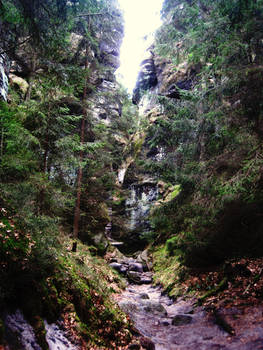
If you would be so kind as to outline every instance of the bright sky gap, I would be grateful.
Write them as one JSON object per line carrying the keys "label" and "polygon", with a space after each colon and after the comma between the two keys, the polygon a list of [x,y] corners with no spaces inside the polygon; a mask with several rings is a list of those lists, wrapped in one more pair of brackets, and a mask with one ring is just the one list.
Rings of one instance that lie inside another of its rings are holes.
{"label": "bright sky gap", "polygon": [[120,81],[128,90],[131,93],[135,85],[139,70],[140,64],[144,58],[145,52],[150,45],[152,44],[155,32],[161,24],[160,13],[162,6],[163,0],[118,0],[121,8],[124,14],[125,28],[125,34],[121,49],[120,57],[121,65],[116,73],[118,81]]}

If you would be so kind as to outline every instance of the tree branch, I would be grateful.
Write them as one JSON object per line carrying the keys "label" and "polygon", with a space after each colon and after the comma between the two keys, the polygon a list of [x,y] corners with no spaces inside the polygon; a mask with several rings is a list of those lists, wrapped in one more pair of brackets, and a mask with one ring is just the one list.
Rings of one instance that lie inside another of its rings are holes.
{"label": "tree branch", "polygon": [[96,16],[111,15],[111,16],[113,15],[108,12],[99,12],[97,13],[85,13],[77,15],[76,17],[83,17]]}
{"label": "tree branch", "polygon": [[0,55],[4,54],[8,54],[8,52],[13,52],[17,47],[22,45],[29,41],[32,37],[32,35],[30,35],[30,36],[26,38],[26,39],[21,42],[15,42],[17,43],[13,46],[8,47],[5,49],[2,48],[3,51],[0,52]]}

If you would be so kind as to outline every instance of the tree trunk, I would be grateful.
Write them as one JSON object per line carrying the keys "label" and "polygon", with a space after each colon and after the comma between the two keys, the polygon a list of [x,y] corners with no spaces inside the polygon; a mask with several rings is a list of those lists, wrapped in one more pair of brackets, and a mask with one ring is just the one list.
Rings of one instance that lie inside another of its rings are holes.
{"label": "tree trunk", "polygon": [[3,120],[3,116],[1,119],[1,135],[0,150],[0,161],[1,163],[3,159],[4,143],[4,129]]}
{"label": "tree trunk", "polygon": [[31,70],[29,76],[29,85],[26,93],[25,100],[25,101],[29,101],[31,98],[32,89],[34,74],[35,76],[36,66],[36,54],[33,54],[32,62],[31,66]]}
{"label": "tree trunk", "polygon": [[[73,234],[74,238],[78,238],[79,227],[80,215],[80,207],[81,195],[81,191],[83,172],[82,164],[83,158],[83,150],[81,150],[79,156],[80,165],[78,170],[77,181],[77,193],[76,204],[75,208],[74,221]],[[83,117],[81,123],[81,144],[85,143],[84,142],[85,121],[84,116],[83,115]]]}
{"label": "tree trunk", "polygon": [[[40,169],[44,176],[47,174],[48,168],[48,164],[49,144],[49,125],[51,118],[51,106],[49,101],[48,106],[47,123],[47,127],[45,133],[45,138],[43,143],[44,153],[42,164],[40,165]],[[43,214],[44,210],[44,202],[46,193],[45,188],[42,187],[40,191],[39,198],[39,213],[40,215]]]}
{"label": "tree trunk", "polygon": [[[77,190],[76,203],[74,217],[73,236],[76,240],[78,238],[79,230],[80,214],[81,192],[83,173],[83,169],[82,165],[84,154],[83,150],[81,149],[79,156],[80,165],[79,166],[77,178]],[[87,97],[87,85],[88,75],[87,75],[85,80],[85,84],[83,92],[82,102],[83,106],[83,112],[82,110],[83,116],[81,121],[80,140],[82,146],[84,144],[85,134],[86,117],[87,111],[85,106],[85,102]],[[86,55],[85,70],[87,70],[88,66],[88,49],[86,44]],[[74,241],[72,251],[76,251],[77,249],[77,243],[75,242]]]}

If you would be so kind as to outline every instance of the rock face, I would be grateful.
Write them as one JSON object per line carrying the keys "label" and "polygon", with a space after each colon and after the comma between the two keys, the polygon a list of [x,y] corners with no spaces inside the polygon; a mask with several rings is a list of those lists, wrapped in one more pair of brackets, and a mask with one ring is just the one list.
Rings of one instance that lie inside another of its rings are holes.
{"label": "rock face", "polygon": [[[92,130],[95,125],[102,125],[103,133],[109,125],[110,128],[111,124],[122,116],[122,103],[117,82],[114,74],[119,65],[119,55],[123,34],[123,18],[117,1],[112,0],[108,2],[108,12],[102,16],[94,16],[92,19],[92,32],[96,45],[91,45],[88,49],[88,56],[83,49],[80,54],[79,61],[84,65],[87,56],[89,74],[87,92],[87,110],[90,122],[86,124],[86,135],[88,142],[95,142],[100,139],[100,135],[96,135]],[[84,242],[90,239],[90,243],[101,249],[107,243],[103,239],[96,241],[96,236],[103,233],[105,227],[109,221],[107,210],[103,209],[101,205],[95,205],[90,207],[88,201],[82,209],[84,214],[89,213],[88,215],[83,215],[81,219],[80,228],[80,237]],[[71,39],[73,47],[79,47],[83,38],[79,33],[73,33]],[[94,228],[89,217],[93,211],[99,220],[94,221]],[[96,176],[88,187],[94,186],[94,192],[97,185],[97,179]],[[86,232],[92,232],[91,237]],[[113,171],[107,168],[107,172]],[[107,198],[101,198],[102,202]]]}
{"label": "rock face", "polygon": [[0,56],[0,98],[5,101],[7,101],[8,85],[8,80],[9,66],[9,62],[7,57],[5,57],[7,56],[3,54],[1,55]]}
{"label": "rock face", "polygon": [[[96,87],[96,91],[90,93],[88,98],[91,107],[90,112],[94,121],[101,122],[107,125],[110,125],[111,121],[121,116],[122,112],[122,104],[118,92],[118,85],[114,73],[120,64],[119,60],[120,48],[124,30],[122,14],[116,1],[112,1],[112,7],[111,14],[103,18],[103,25],[100,18],[97,19],[94,30],[96,33],[96,38],[98,42],[98,52],[93,52],[94,60],[90,67],[94,70],[93,79]],[[97,70],[96,60],[97,60],[100,66]]]}
{"label": "rock face", "polygon": [[[142,181],[138,181],[136,178],[132,179],[134,183],[130,185],[125,181],[123,186],[129,187],[125,191],[125,197],[123,202],[119,206],[114,208],[115,215],[113,218],[111,235],[114,239],[122,241],[123,243],[120,249],[122,253],[127,254],[142,251],[145,247],[146,240],[144,239],[150,231],[149,213],[158,196],[158,189],[157,182],[152,179],[144,177],[146,178]],[[120,216],[116,217],[116,212]]]}
{"label": "rock face", "polygon": [[138,77],[135,89],[134,88],[133,98],[133,102],[134,104],[138,104],[143,93],[145,91],[152,89],[158,84],[158,80],[156,70],[153,53],[149,50],[148,53],[149,53],[149,57],[144,60],[141,64],[141,68]]}
{"label": "rock face", "polygon": [[130,190],[130,194],[126,201],[126,214],[129,219],[128,222],[128,229],[132,231],[133,230],[139,229],[142,231],[147,228],[147,216],[149,213],[152,204],[156,199],[158,195],[158,189],[157,185],[153,182],[154,183],[149,183],[137,184],[131,185]]}
{"label": "rock face", "polygon": [[196,76],[200,71],[200,65],[189,65],[185,62],[181,63],[175,71],[174,64],[168,59],[160,57],[154,53],[154,46],[147,50],[149,57],[142,62],[136,86],[133,92],[133,103],[139,105],[145,93],[148,92],[151,94],[165,96],[171,98],[180,99],[180,90],[190,90],[194,85],[196,80]]}

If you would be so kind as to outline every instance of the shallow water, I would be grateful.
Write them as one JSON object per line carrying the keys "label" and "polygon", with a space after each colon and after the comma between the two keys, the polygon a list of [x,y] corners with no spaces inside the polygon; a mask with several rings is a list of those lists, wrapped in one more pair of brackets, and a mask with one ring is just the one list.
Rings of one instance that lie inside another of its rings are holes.
{"label": "shallow water", "polygon": [[72,344],[71,344],[69,340],[66,337],[66,336],[65,332],[60,329],[57,324],[48,324],[45,320],[46,335],[46,339],[50,350],[76,350],[79,348]]}
{"label": "shallow water", "polygon": [[[263,350],[263,329],[262,306],[258,307],[251,307],[241,312],[238,308],[230,308],[222,311],[223,316],[234,328],[236,332],[236,336],[231,336],[217,325],[214,318],[210,315],[201,307],[194,308],[194,300],[181,298],[174,302],[166,296],[163,296],[161,289],[148,285],[130,285],[123,294],[118,297],[118,303],[129,315],[134,322],[135,326],[143,336],[150,338],[154,342],[156,350],[218,350],[222,349],[227,350]],[[181,315],[192,322],[178,326],[172,325],[172,319],[177,315]],[[153,311],[146,305],[153,304],[161,311]],[[168,311],[166,316],[159,305],[160,304]],[[144,299],[147,295],[149,299]]]}

